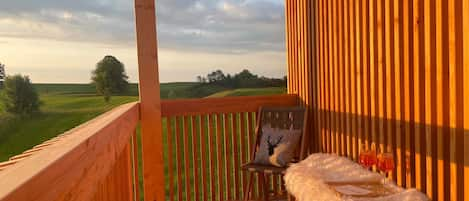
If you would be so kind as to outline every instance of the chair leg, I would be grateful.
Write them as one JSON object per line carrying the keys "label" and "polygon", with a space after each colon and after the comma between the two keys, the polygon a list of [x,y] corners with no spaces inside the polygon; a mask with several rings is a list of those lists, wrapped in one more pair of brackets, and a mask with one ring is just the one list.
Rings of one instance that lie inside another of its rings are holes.
{"label": "chair leg", "polygon": [[252,188],[253,182],[254,176],[253,178],[253,173],[251,172],[249,172],[248,179],[248,185],[249,186],[245,187],[244,196],[244,201],[248,201],[250,199],[250,195]]}
{"label": "chair leg", "polygon": [[260,173],[260,181],[258,181],[262,184],[263,198],[264,201],[268,201],[269,199],[269,195],[268,186],[265,174],[264,173]]}

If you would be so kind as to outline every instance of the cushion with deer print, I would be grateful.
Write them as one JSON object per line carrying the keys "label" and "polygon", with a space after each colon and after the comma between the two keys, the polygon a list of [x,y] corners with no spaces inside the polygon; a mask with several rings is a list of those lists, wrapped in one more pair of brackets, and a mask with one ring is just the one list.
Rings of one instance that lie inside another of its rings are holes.
{"label": "cushion with deer print", "polygon": [[273,128],[265,124],[262,128],[262,133],[259,146],[256,152],[255,157],[253,163],[267,165],[272,165],[280,167],[284,167],[291,162],[294,152],[298,146],[301,135],[301,130],[297,129],[287,129]]}

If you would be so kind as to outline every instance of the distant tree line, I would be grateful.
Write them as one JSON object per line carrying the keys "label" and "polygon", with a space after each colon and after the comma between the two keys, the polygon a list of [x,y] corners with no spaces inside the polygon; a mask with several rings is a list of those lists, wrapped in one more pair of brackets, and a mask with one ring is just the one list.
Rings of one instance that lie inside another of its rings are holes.
{"label": "distant tree line", "polygon": [[251,88],[274,87],[281,87],[286,86],[287,82],[286,75],[283,79],[273,78],[268,78],[263,76],[259,76],[252,73],[249,70],[245,69],[240,72],[236,74],[232,75],[228,74],[224,74],[221,70],[217,70],[210,73],[205,76],[197,76],[197,81],[202,85],[215,85],[227,88]]}

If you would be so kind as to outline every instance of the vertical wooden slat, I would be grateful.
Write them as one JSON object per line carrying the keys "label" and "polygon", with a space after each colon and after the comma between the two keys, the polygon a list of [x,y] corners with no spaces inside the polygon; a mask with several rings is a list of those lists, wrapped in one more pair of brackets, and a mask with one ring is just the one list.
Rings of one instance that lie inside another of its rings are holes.
{"label": "vertical wooden slat", "polygon": [[205,126],[210,124],[208,124],[207,120],[208,121],[206,116],[205,115],[201,115],[198,117],[199,121],[200,140],[201,158],[201,172],[203,195],[203,200],[205,201],[209,200],[209,184],[206,178],[210,175],[206,173],[209,169],[207,167],[208,160],[207,162],[207,156],[210,152],[207,148],[207,138],[206,138],[209,127]]}
{"label": "vertical wooden slat", "polygon": [[326,1],[325,5],[326,7],[326,15],[327,13],[326,21],[325,25],[327,26],[326,31],[327,36],[326,39],[326,49],[325,51],[327,55],[327,65],[325,68],[325,72],[326,82],[325,80],[326,92],[325,94],[326,98],[326,134],[327,152],[332,152],[333,150],[332,142],[333,142],[332,134],[331,129],[332,128],[331,121],[331,110],[332,112],[331,104],[332,100],[331,99],[331,88],[332,88],[330,84],[331,83],[330,72],[333,64],[332,63],[332,39],[331,35],[332,37],[331,31],[332,33],[331,12],[331,5],[330,1]]}
{"label": "vertical wooden slat", "polygon": [[164,200],[165,196],[164,167],[163,154],[163,143],[161,119],[160,92],[158,66],[157,39],[156,24],[155,1],[151,0],[135,0],[136,33],[139,70],[139,79],[140,111],[142,135],[143,157],[143,167],[144,189],[145,200]]}
{"label": "vertical wooden slat", "polygon": [[202,133],[198,133],[197,130],[197,117],[195,116],[191,116],[189,117],[191,128],[191,132],[192,150],[191,148],[192,156],[192,161],[193,173],[194,177],[193,179],[194,195],[195,201],[199,201],[200,199],[200,190],[199,175],[200,169],[199,162],[198,162],[200,158],[199,155],[200,154],[199,145],[201,143],[200,138],[201,135],[202,137]]}
{"label": "vertical wooden slat", "polygon": [[[436,51],[436,82],[435,80],[437,98],[436,101],[436,112],[437,138],[437,153],[435,158],[439,159],[438,160],[437,165],[437,184],[438,182],[437,190],[437,196],[433,199],[444,200],[444,194],[443,189],[444,179],[443,170],[444,166],[443,145],[443,139],[442,132],[443,118],[442,114],[443,108],[443,104],[442,97],[443,93],[442,84],[442,72],[443,65],[442,52],[443,48],[437,48]],[[436,9],[435,13],[436,19],[436,47],[442,47],[443,43],[442,36],[442,21],[443,19],[441,7],[442,7],[442,0],[436,0]]]}
{"label": "vertical wooden slat", "polygon": [[[464,200],[469,200],[469,153],[469,136],[469,78],[469,68],[466,67],[469,66],[469,31],[464,30],[462,34],[462,42],[463,46],[462,51],[464,69],[463,72],[463,89],[463,97],[464,106],[463,104],[464,117],[463,115],[464,123],[463,129],[464,135],[464,163],[463,161],[464,167]],[[462,27],[469,27],[469,12],[462,12]],[[459,9],[465,11],[469,10],[469,1],[463,1],[462,5]],[[457,5],[455,9],[458,9]],[[456,26],[460,26],[459,24]]]}
{"label": "vertical wooden slat", "polygon": [[350,83],[351,95],[351,110],[352,122],[351,120],[352,128],[352,156],[355,161],[358,157],[358,150],[359,146],[358,143],[357,122],[358,114],[357,116],[356,97],[356,41],[356,26],[354,26],[356,17],[355,6],[357,0],[352,0],[349,5],[350,17],[349,24],[351,28],[350,50],[351,54],[351,59],[350,63],[351,63],[350,73],[351,79]]}
{"label": "vertical wooden slat", "polygon": [[340,143],[341,152],[339,153],[343,156],[346,156],[347,144],[346,145],[345,122],[345,41],[345,34],[344,25],[345,21],[344,14],[344,10],[345,6],[343,1],[339,1],[339,39],[339,67],[338,65],[339,71],[339,86],[338,84],[339,92],[338,102],[339,106],[339,112],[340,123],[339,130],[341,138]]}
{"label": "vertical wooden slat", "polygon": [[354,7],[356,15],[357,15],[354,22],[356,29],[356,36],[355,40],[356,44],[356,70],[352,73],[354,73],[356,77],[355,81],[356,91],[356,98],[357,96],[356,105],[356,111],[357,116],[356,120],[357,128],[358,148],[364,142],[363,123],[362,115],[363,115],[362,111],[363,107],[363,85],[362,81],[363,57],[363,48],[362,44],[363,40],[362,17],[363,19],[362,12],[362,8],[361,4],[364,0],[356,0]]}
{"label": "vertical wooden slat", "polygon": [[173,124],[175,128],[175,139],[174,137],[175,145],[174,143],[176,158],[175,156],[176,162],[176,173],[177,183],[178,201],[182,201],[183,199],[183,190],[184,192],[182,176],[183,176],[183,169],[182,158],[183,150],[181,144],[182,139],[181,138],[181,124],[180,126],[181,120],[181,118],[182,117],[178,116],[173,119],[174,120]]}
{"label": "vertical wooden slat", "polygon": [[219,115],[216,115],[216,139],[217,149],[217,163],[218,171],[217,175],[218,179],[217,188],[219,194],[218,197],[219,200],[225,200],[225,195],[223,194],[227,191],[224,190],[224,182],[223,182],[226,176],[223,173],[223,165],[224,167],[223,161],[224,161],[222,156],[223,152],[223,139],[224,135],[222,125],[222,121],[223,117],[222,114],[217,114]]}
{"label": "vertical wooden slat", "polygon": [[168,181],[169,187],[169,199],[170,201],[174,201],[174,196],[175,198],[174,191],[175,187],[174,182],[174,168],[173,163],[174,165],[173,156],[174,156],[173,149],[173,142],[174,144],[173,137],[173,130],[171,124],[172,121],[170,117],[166,118],[167,140],[167,144],[168,148],[167,147],[168,159],[168,173],[169,183]]}
{"label": "vertical wooden slat", "polygon": [[[189,129],[189,116],[184,116],[186,117],[181,117],[181,119],[183,127],[183,134],[182,132],[183,138],[183,142],[184,150],[183,148],[184,154],[184,169],[185,183],[184,187],[185,195],[185,200],[191,200],[191,190],[192,192],[191,185],[191,180],[188,178],[191,178],[190,171],[190,163],[189,144],[192,142],[189,142],[189,134],[190,136]],[[194,160],[194,158],[191,159]]]}
{"label": "vertical wooden slat", "polygon": [[336,13],[337,15],[336,7],[337,1],[331,1],[330,8],[331,12],[330,19],[331,20],[330,27],[331,36],[330,49],[331,55],[330,60],[331,58],[331,64],[329,73],[330,85],[330,91],[331,113],[331,124],[330,129],[331,133],[332,153],[338,153],[338,145],[339,145],[337,128],[336,121],[337,114],[336,101],[337,98],[336,91],[337,90],[336,85],[337,77],[336,79],[337,72],[336,74],[337,66],[337,50],[336,46],[337,42],[337,31],[336,26],[337,24],[336,19],[337,21]]}
{"label": "vertical wooden slat", "polygon": [[[230,133],[229,120],[230,114],[224,114],[223,117],[224,140],[225,166],[225,189],[224,191],[226,192],[227,200],[231,200],[233,199],[232,192],[233,191],[232,184],[232,172],[234,171],[232,165],[233,153],[231,148],[233,145],[231,140],[233,139],[230,137],[234,135],[234,133]],[[235,167],[236,170],[239,167]]]}
{"label": "vertical wooden slat", "polygon": [[[247,163],[247,157],[249,153],[248,150],[248,145],[246,145],[247,143],[248,136],[246,136],[246,126],[245,115],[242,113],[241,113],[237,116],[239,116],[240,123],[238,128],[240,129],[240,142],[241,148],[240,152],[241,158],[241,164],[243,164]],[[247,183],[247,172],[243,171],[242,173],[243,195],[246,191]]]}
{"label": "vertical wooden slat", "polygon": [[[292,81],[302,100],[309,103],[312,95],[317,97],[319,111],[315,122],[318,126],[317,138],[322,151],[348,155],[356,159],[359,143],[363,141],[379,143],[381,150],[391,146],[396,158],[396,170],[391,177],[400,185],[407,187],[415,187],[430,195],[433,200],[459,200],[464,196],[465,180],[461,179],[464,174],[466,156],[462,150],[466,139],[463,123],[467,117],[463,115],[465,99],[464,74],[466,63],[466,34],[463,30],[467,17],[464,12],[465,0],[437,0],[387,1],[354,0],[345,2],[337,1],[314,1],[313,11],[315,24],[312,29],[317,33],[310,33],[315,39],[314,66],[309,67],[310,59],[308,49],[309,39],[307,22],[308,3],[293,0],[294,7],[287,12],[296,12],[293,30],[286,30],[295,34],[296,39],[287,43],[298,52],[293,52],[298,60],[293,70],[298,77]],[[314,79],[318,91],[310,90],[308,79]]]}
{"label": "vertical wooden slat", "polygon": [[324,5],[324,1],[320,0],[319,3],[319,29],[318,27],[319,33],[318,33],[320,48],[319,52],[320,52],[319,75],[319,81],[318,85],[320,85],[320,114],[319,131],[319,135],[321,135],[321,140],[322,144],[321,151],[327,151],[327,144],[325,128],[326,117],[325,112],[325,76],[325,70],[324,70],[326,63],[325,39],[324,25],[325,23]]}
{"label": "vertical wooden slat", "polygon": [[434,25],[434,11],[432,14],[432,6],[434,10],[434,1],[430,1],[424,4],[424,22],[424,46],[426,47],[424,51],[425,57],[425,84],[424,88],[426,96],[425,101],[425,121],[423,122],[425,128],[426,148],[426,175],[422,175],[427,178],[426,183],[426,191],[430,199],[432,199],[434,194],[433,191],[433,179],[432,175],[435,170],[433,166],[435,160],[432,156],[434,151],[432,148],[434,147],[435,141],[433,141],[433,130],[431,126],[426,126],[432,124],[432,117],[433,113],[432,111],[434,92],[432,89],[432,70],[434,67],[434,58],[435,56],[433,51],[435,42],[434,35],[432,28]]}
{"label": "vertical wooden slat", "polygon": [[349,23],[351,17],[350,14],[350,1],[344,1],[344,22],[345,34],[344,47],[345,45],[344,52],[345,50],[344,56],[345,60],[344,67],[344,78],[345,76],[344,85],[344,97],[343,97],[345,109],[345,121],[346,145],[347,143],[346,149],[346,153],[347,157],[352,158],[352,152],[351,148],[352,148],[351,140],[352,136],[351,131],[351,119],[352,113],[351,115],[350,96],[350,73],[351,75],[350,68],[350,43],[351,35]]}
{"label": "vertical wooden slat", "polygon": [[[383,53],[384,57],[384,76],[383,74],[384,82],[384,93],[383,91],[384,96],[383,100],[384,110],[383,121],[384,139],[385,143],[384,145],[386,149],[391,148],[392,141],[391,137],[394,133],[391,133],[392,108],[391,98],[392,100],[391,91],[391,74],[392,76],[391,69],[394,67],[390,65],[392,60],[391,55],[392,50],[391,47],[391,33],[393,32],[391,29],[391,23],[390,18],[393,11],[391,6],[392,2],[390,1],[383,1],[383,12],[384,18],[383,16],[384,34],[384,45],[383,43],[384,51]],[[394,149],[388,151],[394,151]]]}
{"label": "vertical wooden slat", "polygon": [[217,163],[216,155],[216,146],[215,148],[216,142],[216,133],[215,128],[216,130],[216,125],[214,122],[214,114],[209,114],[208,117],[208,122],[207,127],[208,131],[209,153],[208,151],[209,158],[210,186],[210,190],[211,194],[210,200],[216,200],[216,180],[217,178],[215,174],[216,172],[216,161]]}
{"label": "vertical wooden slat", "polygon": [[365,142],[370,146],[371,132],[370,126],[371,114],[370,116],[371,102],[368,97],[370,97],[370,78],[371,80],[370,73],[370,62],[371,64],[370,54],[371,50],[370,49],[370,22],[369,18],[370,14],[370,5],[369,1],[365,0],[362,3],[362,29],[363,37],[362,41],[363,53],[363,70],[362,74],[363,92],[363,103],[362,107],[363,111],[363,133]]}
{"label": "vertical wooden slat", "polygon": [[235,197],[236,200],[239,200],[240,198],[242,188],[240,188],[240,175],[239,171],[240,167],[240,158],[238,153],[239,141],[238,129],[237,116],[234,112],[229,116],[231,117],[232,141],[232,146],[234,161],[234,171]]}

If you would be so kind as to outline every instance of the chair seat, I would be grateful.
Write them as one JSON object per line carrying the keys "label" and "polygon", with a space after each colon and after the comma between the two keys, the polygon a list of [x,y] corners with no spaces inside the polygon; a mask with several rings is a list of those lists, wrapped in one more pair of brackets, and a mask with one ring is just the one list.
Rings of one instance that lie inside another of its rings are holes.
{"label": "chair seat", "polygon": [[258,164],[252,163],[248,163],[241,166],[242,169],[251,172],[261,172],[271,174],[284,174],[287,167],[280,167],[269,165]]}

